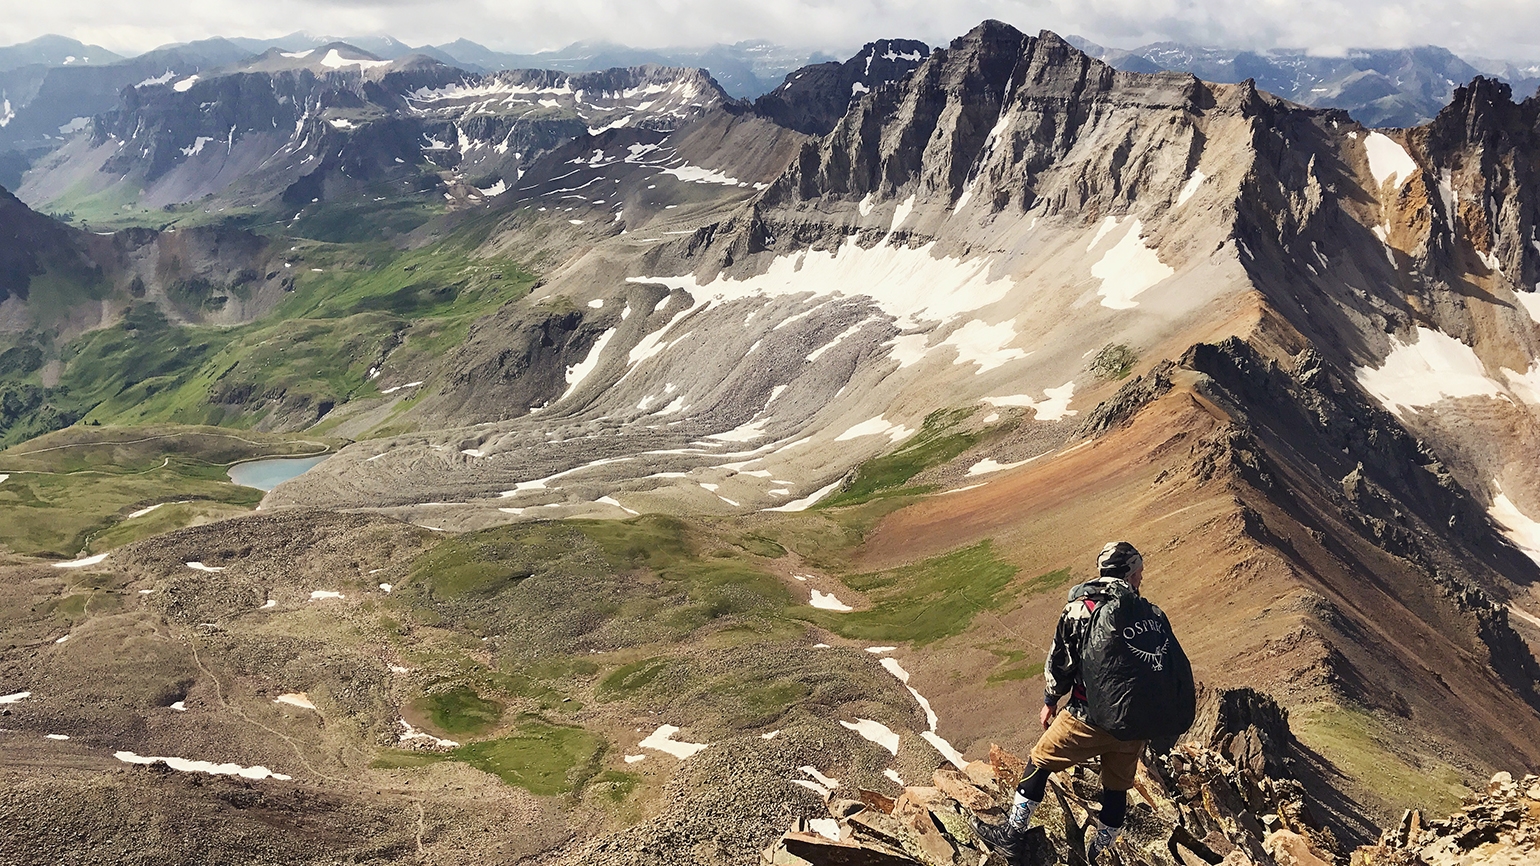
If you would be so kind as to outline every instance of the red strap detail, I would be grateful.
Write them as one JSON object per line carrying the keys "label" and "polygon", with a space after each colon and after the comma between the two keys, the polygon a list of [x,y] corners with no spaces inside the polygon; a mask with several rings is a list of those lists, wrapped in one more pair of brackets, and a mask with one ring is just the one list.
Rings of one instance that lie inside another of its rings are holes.
{"label": "red strap detail", "polygon": [[1096,609],[1098,602],[1090,598],[1085,598],[1083,601],[1089,611],[1092,612]]}

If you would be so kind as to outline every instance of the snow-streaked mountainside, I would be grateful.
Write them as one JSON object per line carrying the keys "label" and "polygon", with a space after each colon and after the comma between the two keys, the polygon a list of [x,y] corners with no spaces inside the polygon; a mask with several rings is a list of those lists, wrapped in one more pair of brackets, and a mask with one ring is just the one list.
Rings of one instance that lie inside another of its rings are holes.
{"label": "snow-streaked mountainside", "polygon": [[[20,198],[41,209],[79,208],[93,230],[65,228],[8,200],[0,222],[58,252],[0,261],[27,289],[0,304],[8,389],[56,411],[0,408],[34,425],[84,422],[0,453],[0,505],[27,515],[34,539],[53,476],[95,464],[73,453],[98,438],[137,486],[179,471],[198,484],[263,443],[287,442],[289,457],[337,453],[261,496],[206,505],[180,488],[113,499],[98,523],[27,549],[74,559],[0,558],[0,600],[20,623],[0,675],[36,767],[45,724],[91,726],[63,780],[18,768],[21,811],[71,800],[109,760],[233,774],[316,793],[339,830],[314,848],[341,859],[382,838],[379,860],[523,858],[540,864],[741,864],[790,827],[850,827],[852,791],[931,842],[879,862],[951,864],[969,834],[957,809],[918,805],[905,780],[969,799],[954,777],[1031,745],[1021,718],[1040,698],[1039,654],[1065,598],[1107,538],[1133,539],[1149,562],[1147,581],[1208,688],[1267,691],[1241,703],[1250,731],[1199,737],[1241,766],[1290,778],[1199,796],[1238,814],[1185,841],[1119,848],[1120,863],[1167,866],[1242,857],[1256,866],[1343,860],[1409,807],[1451,807],[1496,771],[1540,768],[1540,174],[1540,99],[1475,76],[1426,125],[1377,131],[1340,108],[1309,108],[1248,82],[1116,69],[1057,36],[987,21],[941,48],[882,39],[842,62],[807,66],[755,103],[731,99],[704,70],[670,67],[477,73],[333,42],[139,83],[29,173]],[[237,824],[223,799],[155,776],[153,806]],[[59,291],[60,261],[100,268],[85,295]],[[95,840],[118,813],[93,809],[59,819]],[[286,825],[262,838],[273,861],[311,831]],[[185,461],[141,443],[179,437],[203,449]],[[1162,822],[1208,821],[1143,795]],[[73,574],[93,604],[50,601]],[[1074,841],[1043,839],[1054,863],[1078,862]],[[133,685],[133,699],[100,700],[96,679]],[[254,816],[300,801],[267,787]]]}
{"label": "snow-streaked mountainside", "polygon": [[284,205],[296,216],[308,203],[360,196],[375,187],[419,190],[424,167],[452,170],[452,181],[464,181],[481,196],[497,195],[515,185],[526,163],[570,139],[628,126],[667,130],[728,100],[716,83],[700,70],[647,67],[580,74],[529,70],[482,74],[465,72],[419,55],[389,62],[339,42],[297,52],[274,49],[241,64],[184,76],[169,73],[124,89],[119,107],[94,117],[88,131],[35,165],[17,193],[40,205],[86,199],[123,201],[125,210],[149,210],[218,196],[225,207]]}

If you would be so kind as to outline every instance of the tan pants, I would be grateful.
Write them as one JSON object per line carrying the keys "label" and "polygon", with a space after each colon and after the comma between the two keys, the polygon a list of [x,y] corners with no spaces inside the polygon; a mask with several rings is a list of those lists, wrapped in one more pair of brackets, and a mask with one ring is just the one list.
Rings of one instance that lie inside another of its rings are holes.
{"label": "tan pants", "polygon": [[1127,791],[1133,786],[1139,757],[1147,741],[1123,741],[1078,719],[1068,711],[1059,711],[1048,729],[1037,742],[1030,754],[1032,764],[1049,772],[1058,772],[1094,757],[1101,757],[1101,778],[1104,791]]}

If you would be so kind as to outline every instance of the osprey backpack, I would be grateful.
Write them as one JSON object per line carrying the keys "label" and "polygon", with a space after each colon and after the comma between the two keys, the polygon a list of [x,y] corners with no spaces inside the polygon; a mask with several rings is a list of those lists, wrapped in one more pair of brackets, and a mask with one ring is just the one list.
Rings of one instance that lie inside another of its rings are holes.
{"label": "osprey backpack", "polygon": [[1115,585],[1082,598],[1092,612],[1081,652],[1081,678],[1086,688],[1089,724],[1127,741],[1179,736],[1189,728],[1195,718],[1196,696],[1191,667],[1163,611],[1128,587]]}

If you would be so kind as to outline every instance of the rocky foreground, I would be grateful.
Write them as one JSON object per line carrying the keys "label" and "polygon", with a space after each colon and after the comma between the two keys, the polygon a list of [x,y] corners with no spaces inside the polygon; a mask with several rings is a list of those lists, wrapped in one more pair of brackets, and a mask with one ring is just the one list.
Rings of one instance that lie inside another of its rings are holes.
{"label": "rocky foreground", "polygon": [[[1540,863],[1540,777],[1497,773],[1484,792],[1471,795],[1462,811],[1442,821],[1425,822],[1419,812],[1410,811],[1374,845],[1345,850],[1290,769],[1288,716],[1271,699],[1248,689],[1222,693],[1207,703],[1211,716],[1171,752],[1141,763],[1123,837],[1098,863],[1125,866],[1332,866],[1517,866]],[[995,746],[988,760],[935,770],[929,785],[909,785],[896,800],[864,789],[857,799],[830,799],[830,818],[800,821],[762,854],[761,866],[1006,866],[1005,857],[989,850],[969,827],[972,813],[988,821],[1003,821],[1023,760]],[[1026,865],[1087,864],[1086,843],[1097,805],[1098,777],[1093,765],[1054,776],[1030,834]]]}

